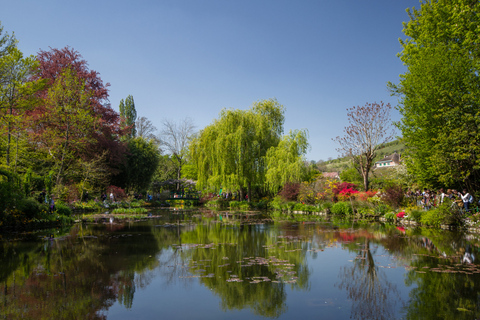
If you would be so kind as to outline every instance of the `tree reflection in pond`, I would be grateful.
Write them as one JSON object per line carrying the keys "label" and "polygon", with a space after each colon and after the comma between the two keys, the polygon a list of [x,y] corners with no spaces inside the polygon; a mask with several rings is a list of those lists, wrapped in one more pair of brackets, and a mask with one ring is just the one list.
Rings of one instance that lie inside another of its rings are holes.
{"label": "tree reflection in pond", "polygon": [[400,298],[396,285],[389,282],[385,273],[376,266],[373,256],[376,253],[372,251],[369,238],[365,238],[363,245],[358,246],[358,253],[353,262],[352,267],[342,267],[339,277],[341,281],[338,287],[344,289],[348,292],[348,298],[352,300],[352,304],[351,311],[353,319],[370,319],[374,320],[395,319],[395,307]]}
{"label": "tree reflection in pond", "polygon": [[[480,267],[477,260],[480,255],[480,241],[473,235],[428,229],[399,230],[393,226],[378,224],[362,225],[347,223],[271,221],[263,215],[257,219],[251,214],[222,214],[222,220],[215,212],[207,215],[170,212],[163,217],[137,223],[110,223],[94,225],[77,225],[68,232],[51,239],[30,235],[23,240],[0,241],[0,302],[0,318],[13,319],[97,319],[129,316],[143,318],[166,311],[179,319],[200,309],[198,316],[208,319],[228,317],[257,317],[353,319],[479,319]],[[143,313],[146,306],[151,313]],[[155,303],[145,304],[151,298]]]}

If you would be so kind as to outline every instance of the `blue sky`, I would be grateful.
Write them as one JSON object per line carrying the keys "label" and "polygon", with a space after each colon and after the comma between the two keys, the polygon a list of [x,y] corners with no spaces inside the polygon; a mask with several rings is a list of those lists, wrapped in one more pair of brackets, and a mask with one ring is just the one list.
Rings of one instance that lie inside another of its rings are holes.
{"label": "blue sky", "polygon": [[[256,101],[273,98],[286,107],[285,134],[291,129],[308,129],[311,149],[306,156],[308,160],[325,160],[338,157],[337,146],[331,139],[343,134],[343,128],[348,125],[346,109],[356,105],[382,101],[396,106],[399,99],[390,96],[386,86],[388,80],[396,83],[405,69],[396,54],[402,50],[397,39],[405,37],[402,32],[402,22],[409,20],[405,8],[420,6],[419,0],[335,0],[291,0],[181,0],[161,1],[87,0],[81,1],[59,0],[0,0],[0,20],[6,32],[14,32],[23,54],[34,55],[40,50],[69,46],[78,51],[88,63],[90,68],[98,72],[104,83],[110,83],[110,104],[117,112],[120,99],[133,95],[138,115],[147,117],[159,130],[163,119],[179,122],[186,117],[192,118],[198,130],[210,124],[223,108],[247,109]],[[394,120],[399,120],[396,110],[392,115]]]}

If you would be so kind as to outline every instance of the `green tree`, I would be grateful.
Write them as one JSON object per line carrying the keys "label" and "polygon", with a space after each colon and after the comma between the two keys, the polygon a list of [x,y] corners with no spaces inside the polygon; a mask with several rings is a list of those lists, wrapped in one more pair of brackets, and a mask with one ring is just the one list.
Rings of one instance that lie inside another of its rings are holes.
{"label": "green tree", "polygon": [[121,99],[119,107],[121,121],[123,121],[122,128],[130,128],[127,134],[127,138],[130,139],[136,136],[136,124],[137,112],[136,112],[134,100],[132,95],[128,95],[125,101]]}
{"label": "green tree", "polygon": [[[11,53],[11,49],[12,50],[17,47],[16,46],[17,41],[14,35],[15,34],[9,35],[8,33],[4,33],[4,28],[1,24],[1,21],[0,23],[0,59],[5,56]],[[3,84],[3,72],[0,72],[0,84]]]}
{"label": "green tree", "polygon": [[266,161],[266,155],[269,148],[277,146],[283,133],[284,113],[284,107],[275,100],[271,99],[257,102],[248,110],[238,110],[225,109],[221,111],[220,118],[202,130],[198,136],[193,141],[191,145],[191,156],[197,167],[198,183],[200,187],[213,187],[217,189],[224,188],[232,190],[239,190],[242,198],[246,189],[249,201],[251,201],[252,187],[263,187],[265,182],[265,176],[267,168]]}
{"label": "green tree", "polygon": [[275,194],[288,182],[300,182],[307,170],[304,161],[304,156],[308,147],[308,134],[306,130],[295,130],[284,136],[277,146],[269,148],[266,155],[267,170],[266,173],[266,181],[268,189]]}
{"label": "green tree", "polygon": [[130,139],[128,145],[128,149],[127,162],[125,170],[127,179],[126,186],[128,190],[144,190],[149,187],[159,163],[160,154],[157,146],[153,140],[147,140],[141,137]]}
{"label": "green tree", "polygon": [[[5,147],[5,162],[7,166],[11,166],[11,158],[12,138],[16,138],[16,155],[15,159],[18,159],[18,152],[19,138],[22,133],[29,125],[23,125],[25,121],[25,111],[33,106],[38,100],[34,94],[43,88],[43,80],[29,81],[28,77],[33,73],[38,64],[33,56],[28,57],[24,57],[21,51],[14,47],[8,53],[0,58],[0,68],[2,75],[2,84],[0,87],[0,116],[2,119],[0,126],[0,131],[5,140],[1,142]],[[15,160],[15,168],[17,162]]]}
{"label": "green tree", "polygon": [[403,33],[409,38],[400,41],[403,51],[398,55],[409,70],[400,77],[399,85],[389,84],[393,92],[401,96],[399,110],[402,116],[399,125],[407,148],[405,160],[410,174],[416,178],[418,183],[427,187],[442,185],[465,185],[471,189],[479,189],[480,167],[480,80],[479,76],[480,52],[478,41],[480,34],[480,5],[479,1],[461,0],[438,0],[422,2],[419,10],[413,8],[407,10],[411,21],[404,23]]}

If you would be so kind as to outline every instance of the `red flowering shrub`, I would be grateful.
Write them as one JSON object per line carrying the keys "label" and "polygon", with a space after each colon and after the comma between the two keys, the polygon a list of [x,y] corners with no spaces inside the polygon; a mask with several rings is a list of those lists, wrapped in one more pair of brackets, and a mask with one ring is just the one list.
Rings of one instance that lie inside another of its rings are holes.
{"label": "red flowering shrub", "polygon": [[334,195],[338,195],[340,194],[342,190],[349,189],[350,189],[354,190],[358,192],[355,184],[347,182],[343,182],[339,183],[335,183],[335,185],[332,191]]}
{"label": "red flowering shrub", "polygon": [[359,193],[359,191],[352,188],[346,188],[344,189],[343,189],[339,192],[338,197],[341,201],[344,201],[350,198],[350,197]]}
{"label": "red flowering shrub", "polygon": [[369,197],[370,198],[376,195],[376,191],[368,190],[370,191],[364,192],[359,192],[356,196],[359,200],[363,201],[367,201]]}

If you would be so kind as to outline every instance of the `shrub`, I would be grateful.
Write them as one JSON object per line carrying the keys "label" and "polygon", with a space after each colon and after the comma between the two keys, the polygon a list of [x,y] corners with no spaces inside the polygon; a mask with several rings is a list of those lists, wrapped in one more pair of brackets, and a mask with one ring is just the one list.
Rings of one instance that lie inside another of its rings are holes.
{"label": "shrub", "polygon": [[72,210],[65,204],[61,202],[59,202],[55,204],[55,210],[57,214],[65,216],[70,216],[72,212]]}
{"label": "shrub", "polygon": [[38,214],[40,210],[39,205],[39,204],[35,199],[31,198],[27,198],[19,201],[19,205],[18,207],[19,211],[23,213],[27,218],[32,218]]}
{"label": "shrub", "polygon": [[[251,207],[256,210],[266,210],[268,207],[268,201],[264,200],[260,200],[262,201],[252,202],[249,204],[249,208]],[[247,203],[248,205],[248,202],[244,202]]]}
{"label": "shrub", "polygon": [[393,212],[389,212],[384,214],[384,218],[389,221],[394,221],[396,217],[394,213]]}
{"label": "shrub", "polygon": [[336,183],[333,189],[332,190],[335,195],[338,195],[342,193],[342,191],[345,192],[344,190],[354,190],[358,193],[357,188],[355,184],[347,182],[342,182],[340,183]]}
{"label": "shrub", "polygon": [[388,205],[384,204],[381,204],[374,208],[374,210],[375,214],[383,216],[384,215],[389,211],[390,211],[390,207]]}
{"label": "shrub", "polygon": [[270,207],[276,210],[282,210],[283,205],[284,207],[284,202],[281,196],[277,195],[270,203]]}
{"label": "shrub", "polygon": [[460,213],[456,212],[452,212],[448,204],[444,203],[436,208],[425,212],[423,214],[421,217],[421,223],[430,226],[435,226],[437,227],[443,225],[460,225],[462,222],[462,217]]}
{"label": "shrub", "polygon": [[383,192],[382,196],[382,200],[387,204],[391,206],[391,207],[398,208],[400,207],[403,201],[405,193],[404,192],[403,188],[399,185],[391,185],[393,186],[386,187]]}
{"label": "shrub", "polygon": [[333,214],[346,215],[350,215],[353,213],[351,205],[349,202],[337,202],[330,209]]}
{"label": "shrub", "polygon": [[126,198],[126,196],[125,192],[122,188],[118,187],[112,185],[107,188],[107,198],[110,199],[109,197],[110,193],[113,193],[115,201],[121,200],[125,198]]}
{"label": "shrub", "polygon": [[332,202],[326,202],[322,204],[321,207],[322,210],[328,212],[330,212],[331,208],[332,208],[333,204]]}
{"label": "shrub", "polygon": [[239,201],[230,201],[229,203],[229,207],[232,209],[236,209],[240,208],[241,202]]}
{"label": "shrub", "polygon": [[412,220],[418,222],[420,222],[421,221],[422,213],[420,210],[413,210],[409,213],[408,217]]}
{"label": "shrub", "polygon": [[279,193],[280,196],[286,201],[296,201],[300,190],[300,183],[286,183],[282,189]]}

